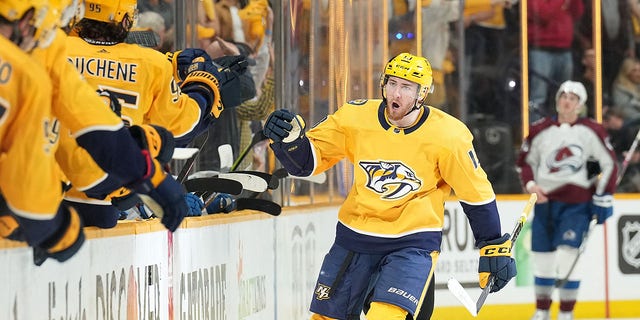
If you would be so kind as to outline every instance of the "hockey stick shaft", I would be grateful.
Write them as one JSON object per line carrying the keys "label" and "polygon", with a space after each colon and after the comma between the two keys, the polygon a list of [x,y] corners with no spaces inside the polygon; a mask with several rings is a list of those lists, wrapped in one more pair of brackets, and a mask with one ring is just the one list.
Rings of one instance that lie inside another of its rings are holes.
{"label": "hockey stick shaft", "polygon": [[251,149],[258,143],[262,141],[267,139],[262,130],[260,130],[254,134],[250,143],[241,153],[237,159],[235,160],[230,169],[230,171],[235,171],[240,164],[244,159]]}
{"label": "hockey stick shaft", "polygon": [[617,184],[619,184],[622,179],[625,172],[637,148],[640,138],[640,129],[639,129],[624,159],[619,173],[617,179]]}
{"label": "hockey stick shaft", "polygon": [[[186,160],[186,162],[178,175],[176,180],[182,184],[186,178],[188,174],[191,170],[199,154],[199,151],[193,155],[193,156]],[[204,133],[196,137],[193,141],[193,147],[199,149],[197,150],[202,150],[208,138],[208,131],[205,131]]]}
{"label": "hockey stick shaft", "polygon": [[[511,235],[511,250],[515,244],[519,234],[527,220],[529,215],[537,200],[537,193],[531,193],[530,197],[523,210],[515,225]],[[482,307],[495,281],[495,277],[492,275],[490,275],[486,286],[482,291],[477,301],[476,306],[476,313],[478,313]]]}

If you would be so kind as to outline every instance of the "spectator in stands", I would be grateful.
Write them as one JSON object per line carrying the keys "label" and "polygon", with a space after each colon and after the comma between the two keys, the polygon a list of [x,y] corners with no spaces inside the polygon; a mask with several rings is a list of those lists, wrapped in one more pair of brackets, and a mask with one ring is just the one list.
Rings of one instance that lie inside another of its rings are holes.
{"label": "spectator in stands", "polygon": [[[551,114],[551,108],[547,103],[549,92],[553,92],[556,87],[566,80],[571,79],[573,72],[573,60],[571,48],[574,37],[574,22],[583,15],[584,5],[582,0],[551,1],[543,0],[529,0],[527,4],[528,41],[529,45],[530,93],[530,100],[536,106],[543,109],[545,114]],[[541,118],[541,115],[531,113],[530,122]]]}
{"label": "spectator in stands", "polygon": [[624,116],[626,121],[631,121],[639,117],[640,117],[640,60],[630,58],[626,58],[623,62],[619,72],[613,84],[612,96],[614,105],[619,108]]}
{"label": "spectator in stands", "polygon": [[152,48],[161,52],[166,53],[166,51],[162,51],[167,47],[166,32],[164,20],[159,13],[152,11],[146,11],[138,15],[137,26],[138,29],[147,30],[147,29],[153,31],[155,38],[156,42],[156,46]]}
{"label": "spectator in stands", "polygon": [[427,98],[428,104],[441,109],[451,114],[450,107],[446,106],[447,102],[446,98],[445,71],[445,60],[450,42],[450,23],[457,20],[459,16],[460,5],[458,0],[446,0],[439,2],[433,2],[422,5],[422,53],[431,63],[434,82],[433,87],[433,91]]}

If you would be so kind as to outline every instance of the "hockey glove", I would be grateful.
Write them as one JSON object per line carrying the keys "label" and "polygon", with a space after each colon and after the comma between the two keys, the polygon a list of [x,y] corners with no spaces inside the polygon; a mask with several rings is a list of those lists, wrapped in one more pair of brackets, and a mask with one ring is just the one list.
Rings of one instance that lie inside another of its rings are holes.
{"label": "hockey glove", "polygon": [[266,137],[270,138],[274,142],[280,142],[289,143],[294,141],[304,135],[305,123],[303,119],[300,115],[296,115],[285,109],[277,110],[270,114],[265,123],[264,129],[263,131]]}
{"label": "hockey glove", "polygon": [[137,143],[140,148],[144,150],[149,150],[152,157],[158,160],[162,165],[170,162],[173,156],[175,145],[173,134],[166,129],[162,127],[154,125],[135,125],[129,128],[131,135]]}
{"label": "hockey glove", "polygon": [[506,233],[500,238],[488,241],[483,241],[479,242],[480,254],[478,271],[479,273],[479,282],[481,289],[487,286],[490,274],[495,278],[494,282],[490,292],[496,292],[503,288],[517,273],[515,261],[511,256],[511,245],[510,234]]}
{"label": "hockey glove", "polygon": [[184,81],[187,76],[189,67],[196,61],[208,62],[212,61],[210,57],[205,50],[197,48],[189,48],[173,52],[167,52],[166,55],[169,61],[172,63],[174,72],[174,77],[176,81],[180,82]]}
{"label": "hockey glove", "polygon": [[58,231],[54,233],[51,237],[38,246],[33,246],[33,254],[34,264],[38,266],[42,265],[48,258],[52,258],[60,262],[66,261],[78,252],[85,240],[82,222],[78,214],[74,208],[61,205],[59,214],[63,215],[63,221]]}
{"label": "hockey glove", "polygon": [[189,207],[189,211],[187,215],[190,216],[201,216],[202,214],[202,209],[204,208],[204,204],[201,198],[196,195],[192,193],[186,193],[184,197],[188,207]]}
{"label": "hockey glove", "polygon": [[183,196],[185,192],[182,186],[170,175],[164,172],[160,163],[156,159],[152,158],[148,150],[143,150],[142,153],[146,157],[147,165],[147,172],[141,180],[127,187],[137,192],[141,198],[142,202],[150,208],[156,216],[161,217],[161,221],[167,229],[173,232],[177,229],[181,222],[187,214],[188,208]]}
{"label": "hockey glove", "polygon": [[214,200],[207,207],[207,213],[211,214],[218,213],[228,213],[236,210],[237,206],[236,200],[229,194],[224,193],[220,193],[215,196]]}
{"label": "hockey glove", "polygon": [[596,216],[597,224],[603,224],[608,218],[612,216],[613,212],[613,196],[610,194],[601,194],[603,195],[594,194],[592,197],[591,208],[592,214]]}

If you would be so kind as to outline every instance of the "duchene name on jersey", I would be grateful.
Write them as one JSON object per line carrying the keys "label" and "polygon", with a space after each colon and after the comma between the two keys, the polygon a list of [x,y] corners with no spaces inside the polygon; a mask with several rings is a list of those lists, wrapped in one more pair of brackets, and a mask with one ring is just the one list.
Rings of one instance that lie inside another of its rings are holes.
{"label": "duchene name on jersey", "polygon": [[134,63],[124,63],[120,61],[96,58],[75,57],[69,58],[70,62],[74,64],[77,70],[82,74],[125,82],[135,83],[136,79],[138,64]]}

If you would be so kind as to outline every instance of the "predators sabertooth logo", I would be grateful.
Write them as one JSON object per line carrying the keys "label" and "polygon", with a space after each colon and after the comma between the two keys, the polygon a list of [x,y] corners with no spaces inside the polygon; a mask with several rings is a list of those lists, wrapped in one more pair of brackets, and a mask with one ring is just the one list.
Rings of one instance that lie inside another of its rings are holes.
{"label": "predators sabertooth logo", "polygon": [[421,180],[417,178],[413,170],[401,162],[373,161],[361,161],[358,165],[367,173],[368,181],[366,187],[381,195],[381,199],[388,200],[394,200],[399,199],[407,195],[412,191],[418,190],[421,186]]}

